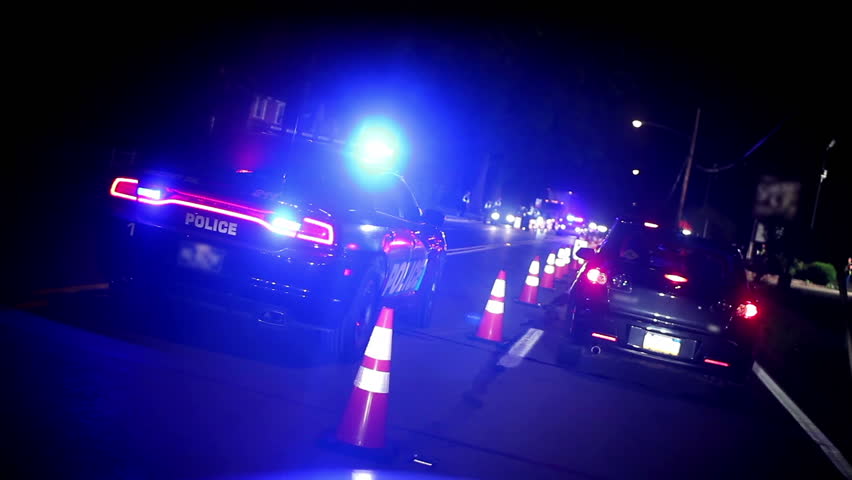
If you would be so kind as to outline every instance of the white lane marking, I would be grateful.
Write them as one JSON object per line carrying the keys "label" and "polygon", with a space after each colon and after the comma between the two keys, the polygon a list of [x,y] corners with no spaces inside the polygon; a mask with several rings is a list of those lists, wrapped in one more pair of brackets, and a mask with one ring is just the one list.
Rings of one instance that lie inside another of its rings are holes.
{"label": "white lane marking", "polygon": [[446,252],[448,256],[465,254],[468,253],[473,253],[511,246],[526,245],[538,243],[541,240],[525,240],[522,241],[506,243],[483,245],[450,249]]}
{"label": "white lane marking", "polygon": [[852,478],[852,467],[837,448],[792,400],[770,376],[756,361],[752,369],[756,376],[785,408],[800,425],[816,444],[822,449],[825,454],[845,478]]}
{"label": "white lane marking", "polygon": [[508,353],[502,356],[498,362],[498,365],[508,368],[512,368],[518,366],[522,360],[532,349],[539,340],[543,334],[543,330],[531,328],[510,348]]}
{"label": "white lane marking", "polygon": [[492,247],[488,247],[482,246],[484,247],[476,247],[472,248],[460,249],[448,250],[447,254],[448,256],[459,255],[469,253],[473,253],[482,251],[486,251],[498,247],[496,246]]}
{"label": "white lane marking", "polygon": [[80,285],[66,287],[46,289],[39,290],[34,292],[35,295],[47,295],[61,293],[77,293],[85,291],[102,290],[109,289],[109,283],[98,283],[94,284]]}

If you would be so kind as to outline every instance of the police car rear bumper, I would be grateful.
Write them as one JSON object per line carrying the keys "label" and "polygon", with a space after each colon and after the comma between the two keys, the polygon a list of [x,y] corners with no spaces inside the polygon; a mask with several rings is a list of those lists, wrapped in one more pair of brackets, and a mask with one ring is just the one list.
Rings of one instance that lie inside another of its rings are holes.
{"label": "police car rear bumper", "polygon": [[[168,297],[214,305],[234,312],[245,313],[261,318],[266,317],[272,325],[283,323],[292,326],[316,329],[332,329],[356,290],[358,269],[348,266],[345,258],[321,252],[270,252],[230,246],[211,245],[224,256],[220,264],[208,270],[180,264],[181,249],[186,247],[187,240],[156,228],[138,226],[133,237],[125,239],[115,253],[113,277],[120,285],[142,291],[153,297]],[[350,275],[343,275],[348,267]]]}

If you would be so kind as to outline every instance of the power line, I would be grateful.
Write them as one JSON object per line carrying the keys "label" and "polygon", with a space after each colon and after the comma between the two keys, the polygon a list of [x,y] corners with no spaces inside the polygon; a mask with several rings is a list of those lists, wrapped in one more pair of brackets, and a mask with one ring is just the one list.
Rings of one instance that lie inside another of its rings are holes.
{"label": "power line", "polygon": [[768,140],[773,135],[777,132],[786,121],[786,119],[784,119],[775,126],[768,134],[763,137],[753,146],[738,160],[726,165],[717,167],[706,167],[696,163],[696,168],[707,173],[718,173],[735,167],[739,163],[743,161],[747,158]]}

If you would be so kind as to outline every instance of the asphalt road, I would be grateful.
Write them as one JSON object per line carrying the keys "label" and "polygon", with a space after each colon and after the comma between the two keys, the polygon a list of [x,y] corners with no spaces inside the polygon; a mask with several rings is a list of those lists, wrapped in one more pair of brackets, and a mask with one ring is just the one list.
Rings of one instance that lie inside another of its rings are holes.
{"label": "asphalt road", "polygon": [[[781,477],[834,478],[840,475],[818,447],[756,377],[740,390],[732,391],[707,378],[656,365],[637,365],[604,355],[583,357],[576,368],[560,364],[561,320],[532,307],[507,303],[505,336],[513,342],[533,327],[544,332],[525,359],[496,367],[508,348],[470,340],[498,270],[508,271],[508,298],[518,296],[530,259],[556,249],[560,240],[455,220],[446,227],[450,249],[462,249],[449,257],[431,327],[417,330],[398,323],[394,333],[388,436],[395,455],[382,463],[328,446],[324,440],[336,427],[352,387],[356,366],[328,362],[306,342],[269,335],[251,320],[201,305],[178,302],[139,323],[128,321],[115,309],[108,289],[56,294],[2,313],[0,338],[6,382],[3,422],[6,478],[46,478],[198,478],[343,470],[361,468],[420,473],[432,476],[487,478],[764,478]],[[547,302],[555,293],[542,292],[541,299]]]}

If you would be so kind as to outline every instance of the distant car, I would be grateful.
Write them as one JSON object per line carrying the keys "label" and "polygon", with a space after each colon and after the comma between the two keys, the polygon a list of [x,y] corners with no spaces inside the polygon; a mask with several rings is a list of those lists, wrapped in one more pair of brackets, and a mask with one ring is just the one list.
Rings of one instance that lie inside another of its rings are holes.
{"label": "distant car", "polygon": [[391,173],[371,173],[365,184],[348,172],[339,153],[307,145],[277,159],[279,167],[266,172],[241,170],[220,172],[207,168],[181,174],[153,170],[134,172],[114,179],[109,190],[121,231],[116,239],[113,282],[119,291],[144,292],[147,301],[174,291],[193,298],[199,297],[254,316],[257,325],[290,333],[311,331],[320,334],[335,355],[351,358],[363,351],[382,304],[412,311],[414,323],[425,327],[431,315],[434,295],[446,253],[446,238],[440,228],[444,216],[436,211],[422,212],[402,177]]}
{"label": "distant car", "polygon": [[485,215],[483,220],[485,224],[498,225],[513,225],[516,217],[517,210],[518,209],[502,205],[501,206],[493,207],[486,209]]}
{"label": "distant car", "polygon": [[739,250],[662,228],[653,223],[618,220],[597,252],[589,248],[581,249],[577,254],[586,260],[569,290],[569,322],[574,343],[597,352],[611,351],[700,369],[714,375],[741,381],[750,371],[753,361],[753,350],[761,330],[759,310],[751,294]]}

